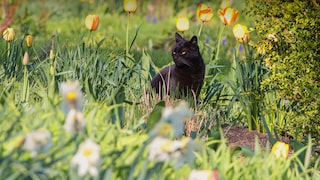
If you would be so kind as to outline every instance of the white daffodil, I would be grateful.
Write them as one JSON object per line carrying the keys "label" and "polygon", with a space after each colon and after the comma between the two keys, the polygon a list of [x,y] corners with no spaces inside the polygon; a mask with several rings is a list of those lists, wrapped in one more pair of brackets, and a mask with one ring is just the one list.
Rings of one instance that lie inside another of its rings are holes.
{"label": "white daffodil", "polygon": [[48,152],[48,151],[52,145],[51,134],[48,130],[43,129],[39,129],[39,130],[34,131],[27,134],[25,136],[23,147],[27,150],[31,152],[32,156],[36,156],[38,152],[42,152],[44,153]]}
{"label": "white daffodil", "polygon": [[97,176],[98,174],[98,168],[100,156],[100,146],[90,139],[88,139],[82,143],[79,147],[77,152],[73,158],[72,157],[71,164],[72,166],[77,168],[79,176],[83,176],[87,174],[88,173],[93,176]]}
{"label": "white daffodil", "polygon": [[[64,103],[70,107],[73,108],[80,110],[82,108],[83,98],[79,85],[79,81],[67,81],[69,82],[64,82],[60,84],[60,93],[62,96],[64,100]],[[67,113],[69,110],[68,108]]]}
{"label": "white daffodil", "polygon": [[75,109],[72,109],[68,112],[64,126],[65,130],[72,133],[76,133],[82,130],[85,126],[85,122],[83,114],[79,111]]}
{"label": "white daffodil", "polygon": [[191,139],[187,138],[181,141],[176,140],[172,141],[166,138],[162,137],[157,137],[150,143],[149,148],[149,157],[148,155],[149,160],[154,160],[158,162],[170,162],[174,163],[176,167],[181,167],[185,162],[189,163],[193,161],[194,159],[194,155],[193,153],[194,147]]}
{"label": "white daffodil", "polygon": [[179,137],[183,134],[185,125],[184,124],[184,123],[186,119],[190,119],[192,116],[192,114],[188,105],[186,101],[181,101],[176,107],[172,107],[172,106],[167,107],[163,110],[161,119],[155,127],[151,132],[152,136],[156,135],[167,136],[171,134],[170,130],[173,130],[172,134],[173,133],[175,137]]}

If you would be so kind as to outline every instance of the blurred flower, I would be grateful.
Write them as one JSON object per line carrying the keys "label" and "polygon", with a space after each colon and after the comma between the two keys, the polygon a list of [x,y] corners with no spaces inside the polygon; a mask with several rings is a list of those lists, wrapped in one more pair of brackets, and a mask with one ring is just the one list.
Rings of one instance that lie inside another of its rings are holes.
{"label": "blurred flower", "polygon": [[289,145],[283,142],[277,141],[273,146],[271,150],[271,153],[275,155],[276,158],[286,158],[288,156],[289,150]]}
{"label": "blurred flower", "polygon": [[27,35],[25,38],[26,43],[27,47],[31,47],[33,43],[33,36],[31,35]]}
{"label": "blurred flower", "polygon": [[267,67],[271,69],[272,67],[272,63],[270,59],[271,58],[265,58],[265,62]]}
{"label": "blurred flower", "polygon": [[222,22],[226,25],[230,25],[235,22],[236,19],[238,15],[238,11],[235,9],[229,7],[227,8],[221,9],[218,11],[218,15]]}
{"label": "blurred flower", "polygon": [[67,82],[62,82],[60,85],[60,93],[62,96],[64,100],[64,102],[72,108],[77,109],[79,110],[82,106],[82,94],[80,90],[79,83],[78,81],[69,81]]}
{"label": "blurred flower", "polygon": [[196,11],[196,14],[199,19],[203,22],[208,22],[212,19],[213,15],[212,9],[207,5],[205,4],[198,4]]}
{"label": "blurred flower", "polygon": [[82,130],[85,126],[85,122],[83,114],[79,111],[75,109],[72,109],[68,112],[64,126],[65,130],[72,133],[76,133]]}
{"label": "blurred flower", "polygon": [[188,30],[190,26],[189,23],[189,19],[185,16],[179,16],[176,20],[176,26],[177,30],[183,32]]}
{"label": "blurred flower", "polygon": [[31,152],[32,156],[36,156],[38,152],[42,152],[46,153],[50,148],[52,145],[51,137],[51,133],[47,130],[43,129],[40,129],[29,133],[25,135],[23,148]]}
{"label": "blurred flower", "polygon": [[28,51],[26,51],[23,58],[22,63],[23,65],[27,65],[29,61],[29,58]]}
{"label": "blurred flower", "polygon": [[137,0],[124,0],[123,6],[125,11],[129,13],[132,13],[136,11],[137,7]]}
{"label": "blurred flower", "polygon": [[94,14],[89,14],[85,19],[85,24],[86,28],[90,30],[90,31],[94,31],[98,28],[99,24],[99,16]]}
{"label": "blurred flower", "polygon": [[221,5],[220,3],[220,8],[223,9],[227,8],[231,6],[231,0],[222,0]]}
{"label": "blurred flower", "polygon": [[50,53],[49,56],[50,60],[52,60],[53,61],[55,57],[55,55],[53,49],[50,49]]}
{"label": "blurred flower", "polygon": [[3,38],[4,40],[9,42],[10,41],[14,40],[15,34],[15,32],[13,28],[6,28],[3,32]]}
{"label": "blurred flower", "polygon": [[274,34],[268,34],[267,37],[269,40],[273,40],[275,42],[279,41],[278,40]]}
{"label": "blurred flower", "polygon": [[172,107],[172,106],[167,107],[163,110],[161,120],[159,121],[151,132],[151,136],[165,136],[174,135],[174,137],[179,137],[183,134],[185,125],[184,126],[185,119],[191,119],[192,115],[188,105],[185,101],[180,101],[176,107]]}
{"label": "blurred flower", "polygon": [[246,26],[240,24],[236,24],[233,28],[233,33],[237,41],[242,43],[243,42],[247,42],[249,38],[249,33]]}
{"label": "blurred flower", "polygon": [[218,171],[216,170],[212,171],[208,170],[192,170],[190,174],[189,175],[188,180],[217,180],[218,178]]}
{"label": "blurred flower", "polygon": [[79,177],[80,176],[84,176],[88,173],[93,176],[97,176],[98,174],[98,168],[100,157],[100,146],[93,141],[94,140],[88,139],[87,140],[80,144],[80,145],[77,152],[73,157],[71,161],[72,166],[77,168]]}
{"label": "blurred flower", "polygon": [[162,137],[157,137],[150,143],[149,148],[149,157],[148,155],[149,160],[154,160],[158,162],[172,162],[177,167],[181,167],[185,162],[190,163],[194,160],[194,156],[193,151],[195,148],[194,143],[190,138],[186,138],[182,140],[181,141],[177,140],[172,141],[166,138]]}

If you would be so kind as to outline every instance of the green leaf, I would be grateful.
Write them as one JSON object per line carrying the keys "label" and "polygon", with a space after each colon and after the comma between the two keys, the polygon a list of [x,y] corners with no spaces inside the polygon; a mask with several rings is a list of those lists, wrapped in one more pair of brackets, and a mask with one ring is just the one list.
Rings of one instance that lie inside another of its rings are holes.
{"label": "green leaf", "polygon": [[165,107],[165,102],[163,101],[159,101],[161,102],[158,102],[155,106],[153,110],[150,114],[147,125],[147,131],[150,131],[160,119],[161,118],[161,114],[163,110]]}

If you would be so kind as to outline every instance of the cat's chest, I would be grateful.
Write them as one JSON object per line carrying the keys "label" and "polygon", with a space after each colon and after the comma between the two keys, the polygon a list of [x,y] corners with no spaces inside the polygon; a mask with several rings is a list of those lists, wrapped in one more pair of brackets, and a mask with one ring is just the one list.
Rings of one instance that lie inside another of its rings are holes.
{"label": "cat's chest", "polygon": [[176,69],[172,69],[174,70],[170,73],[172,73],[171,78],[172,83],[175,85],[179,84],[181,86],[198,86],[198,84],[202,83],[204,76],[204,70],[200,69],[196,71],[192,71]]}

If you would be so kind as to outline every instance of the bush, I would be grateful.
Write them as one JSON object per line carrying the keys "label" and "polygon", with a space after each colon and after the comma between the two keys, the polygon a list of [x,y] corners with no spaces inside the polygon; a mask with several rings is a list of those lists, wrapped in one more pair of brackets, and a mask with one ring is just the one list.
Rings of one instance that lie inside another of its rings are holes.
{"label": "bush", "polygon": [[256,32],[260,39],[256,46],[262,53],[269,64],[273,74],[266,80],[263,83],[264,90],[269,91],[274,90],[277,94],[277,102],[286,101],[291,106],[291,110],[286,113],[287,116],[286,121],[287,127],[282,130],[289,131],[290,135],[298,137],[309,133],[314,137],[319,138],[320,118],[320,101],[319,97],[320,91],[320,54],[320,10],[319,2],[299,0],[295,1],[289,0],[283,1],[273,0],[269,1],[259,0],[247,1],[248,5],[246,10],[249,15],[255,18],[255,22]]}

